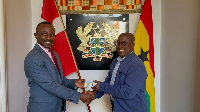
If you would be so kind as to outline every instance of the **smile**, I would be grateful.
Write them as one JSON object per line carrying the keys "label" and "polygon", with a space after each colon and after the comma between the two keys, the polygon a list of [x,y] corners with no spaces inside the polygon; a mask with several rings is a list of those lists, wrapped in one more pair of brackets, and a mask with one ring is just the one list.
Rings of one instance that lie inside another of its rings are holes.
{"label": "smile", "polygon": [[51,44],[51,42],[44,42],[47,44]]}

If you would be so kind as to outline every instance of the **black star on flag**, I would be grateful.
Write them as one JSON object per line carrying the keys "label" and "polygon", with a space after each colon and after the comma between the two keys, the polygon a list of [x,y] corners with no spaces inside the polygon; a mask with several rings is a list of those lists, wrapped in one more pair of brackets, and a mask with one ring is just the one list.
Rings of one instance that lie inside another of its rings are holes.
{"label": "black star on flag", "polygon": [[137,56],[144,62],[145,61],[149,61],[149,58],[148,60],[147,56],[149,52],[149,50],[145,52],[144,51],[141,47],[141,54]]}

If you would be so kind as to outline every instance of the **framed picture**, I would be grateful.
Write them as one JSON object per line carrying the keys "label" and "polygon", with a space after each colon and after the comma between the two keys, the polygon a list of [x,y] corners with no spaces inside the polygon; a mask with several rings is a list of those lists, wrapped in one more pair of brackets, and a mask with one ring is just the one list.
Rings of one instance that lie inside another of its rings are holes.
{"label": "framed picture", "polygon": [[118,55],[116,51],[116,42],[120,34],[125,32],[129,32],[129,14],[68,14],[70,15],[66,15],[66,28],[69,39],[77,64],[79,70],[109,70],[110,65],[112,62],[114,58],[118,57]]}

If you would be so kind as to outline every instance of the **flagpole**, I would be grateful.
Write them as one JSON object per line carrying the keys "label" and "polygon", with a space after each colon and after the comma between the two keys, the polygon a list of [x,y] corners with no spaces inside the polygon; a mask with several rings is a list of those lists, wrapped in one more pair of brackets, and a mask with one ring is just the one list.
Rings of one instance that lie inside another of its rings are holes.
{"label": "flagpole", "polygon": [[[66,37],[68,43],[70,48],[70,49],[73,59],[74,62],[76,67],[79,79],[81,79],[81,76],[79,70],[77,66],[77,64],[75,60],[74,53],[72,51],[71,45],[69,41],[68,37]],[[56,6],[59,16],[60,19],[64,30],[66,36],[67,36],[66,30],[65,25],[64,27],[64,23],[61,17],[60,12],[58,8],[58,4],[57,4],[56,0],[54,0],[54,2]],[[91,110],[89,104],[86,104],[88,108],[88,111],[91,112]],[[85,89],[83,89],[83,92],[85,92]]]}
{"label": "flagpole", "polygon": [[[64,23],[61,17],[58,7],[57,2],[54,0],[54,2],[56,6],[59,16],[60,19],[64,30],[66,36],[67,36],[66,29],[64,25]],[[66,37],[71,51],[73,58],[77,71],[79,71],[77,65],[77,64],[74,57],[74,53],[72,51],[71,45],[68,38]],[[81,78],[81,76],[78,77]]]}

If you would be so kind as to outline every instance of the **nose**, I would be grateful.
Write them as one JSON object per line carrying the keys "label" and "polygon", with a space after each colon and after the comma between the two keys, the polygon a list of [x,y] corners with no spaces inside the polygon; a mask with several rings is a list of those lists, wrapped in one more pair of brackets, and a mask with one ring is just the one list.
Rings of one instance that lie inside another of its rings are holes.
{"label": "nose", "polygon": [[121,45],[116,46],[119,48],[120,48],[123,46]]}
{"label": "nose", "polygon": [[121,45],[117,45],[117,49],[120,49],[124,47],[124,46],[120,44]]}
{"label": "nose", "polygon": [[51,40],[51,36],[47,35],[46,38],[46,40]]}

